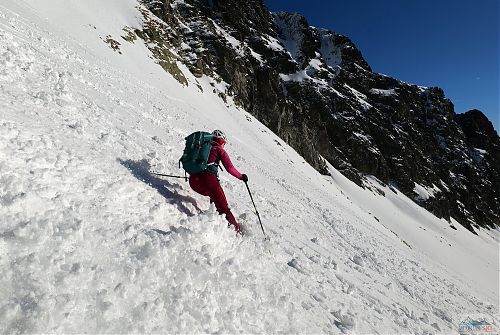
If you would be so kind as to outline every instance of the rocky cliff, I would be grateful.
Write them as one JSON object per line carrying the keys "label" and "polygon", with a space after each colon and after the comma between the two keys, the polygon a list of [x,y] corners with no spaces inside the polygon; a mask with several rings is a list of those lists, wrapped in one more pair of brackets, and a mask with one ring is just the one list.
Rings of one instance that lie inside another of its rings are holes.
{"label": "rocky cliff", "polygon": [[408,196],[439,217],[454,218],[471,231],[480,227],[497,227],[500,223],[500,139],[490,123],[479,110],[456,115],[452,103],[440,88],[416,86],[373,72],[361,53],[348,38],[330,31],[311,27],[302,15],[287,13],[270,13],[261,0],[143,0],[141,10],[145,19],[144,27],[128,33],[145,39],[161,66],[183,84],[189,84],[180,68],[181,64],[198,78],[211,78],[214,89],[224,100],[230,98],[256,117],[295,149],[317,170],[327,174],[325,160],[363,187],[365,175],[372,175]]}

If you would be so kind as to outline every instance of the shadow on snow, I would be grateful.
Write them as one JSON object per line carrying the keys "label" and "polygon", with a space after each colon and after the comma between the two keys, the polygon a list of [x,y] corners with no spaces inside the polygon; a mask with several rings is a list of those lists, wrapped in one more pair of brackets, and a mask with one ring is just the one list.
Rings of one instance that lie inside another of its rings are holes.
{"label": "shadow on snow", "polygon": [[151,167],[150,163],[144,159],[139,161],[118,159],[119,162],[131,172],[133,176],[157,190],[170,204],[176,205],[179,210],[189,216],[194,216],[195,214],[184,203],[190,203],[201,213],[201,209],[197,206],[196,200],[191,197],[179,194],[174,190],[180,186],[178,186],[169,182],[169,181],[151,174],[149,170]]}

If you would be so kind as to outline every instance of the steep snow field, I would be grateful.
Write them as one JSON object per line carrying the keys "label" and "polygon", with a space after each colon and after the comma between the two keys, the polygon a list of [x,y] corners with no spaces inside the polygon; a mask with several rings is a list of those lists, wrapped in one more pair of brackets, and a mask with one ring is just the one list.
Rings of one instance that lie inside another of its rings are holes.
{"label": "steep snow field", "polygon": [[[498,328],[498,231],[472,235],[456,223],[439,220],[400,194],[370,179],[370,190],[357,187],[332,168],[332,177],[321,176],[296,153],[249,114],[212,94],[211,78],[196,79],[181,65],[191,85],[183,87],[154,63],[142,42],[129,43],[120,38],[123,26],[140,27],[141,19],[134,0],[63,0],[40,1],[0,0],[0,333],[419,333],[458,333],[460,323],[470,315],[483,315]],[[183,138],[192,131],[222,128],[229,136],[228,152],[239,170],[246,174],[269,240],[265,242],[244,184],[223,172],[220,177],[233,211],[249,233],[243,238],[237,237],[203,197],[194,193],[183,179],[161,179],[147,171],[181,174],[177,163],[183,147]],[[114,51],[104,41],[109,34],[120,43],[121,54]]]}

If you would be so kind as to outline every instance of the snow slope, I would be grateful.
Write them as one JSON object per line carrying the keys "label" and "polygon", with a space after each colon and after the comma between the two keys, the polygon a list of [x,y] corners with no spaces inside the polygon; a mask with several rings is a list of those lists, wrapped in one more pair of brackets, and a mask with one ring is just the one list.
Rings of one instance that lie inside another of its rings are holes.
{"label": "snow slope", "polygon": [[[181,66],[191,85],[183,87],[151,60],[149,50],[139,41],[130,44],[120,39],[123,26],[140,27],[141,19],[134,0],[63,0],[0,0],[0,327],[0,333],[318,333],[458,333],[460,322],[470,315],[481,314],[498,325],[498,231],[473,236],[456,224],[453,229],[401,195],[372,181],[369,190],[360,189],[332,168],[332,177],[321,176],[296,153],[249,114],[219,99],[212,91],[211,78],[196,79]],[[222,172],[221,180],[233,211],[248,231],[246,238],[236,237],[205,199],[192,191],[182,179],[157,179],[149,170],[180,174],[177,164],[185,136],[195,130],[221,128],[229,134],[228,151],[239,170],[249,175],[251,188],[270,241],[265,243],[244,184]],[[109,35],[120,42],[122,55],[111,49],[103,40]]]}

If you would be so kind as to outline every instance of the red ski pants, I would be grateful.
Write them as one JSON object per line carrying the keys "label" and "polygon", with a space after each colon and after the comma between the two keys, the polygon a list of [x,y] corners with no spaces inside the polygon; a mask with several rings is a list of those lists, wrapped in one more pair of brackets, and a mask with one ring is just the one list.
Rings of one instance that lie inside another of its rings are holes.
{"label": "red ski pants", "polygon": [[214,203],[217,210],[220,215],[224,214],[228,222],[235,227],[236,231],[241,230],[234,216],[228,206],[227,200],[223,190],[220,184],[216,174],[205,172],[201,172],[203,173],[194,174],[189,177],[189,183],[192,189],[198,193],[202,195],[210,197],[210,201]]}

